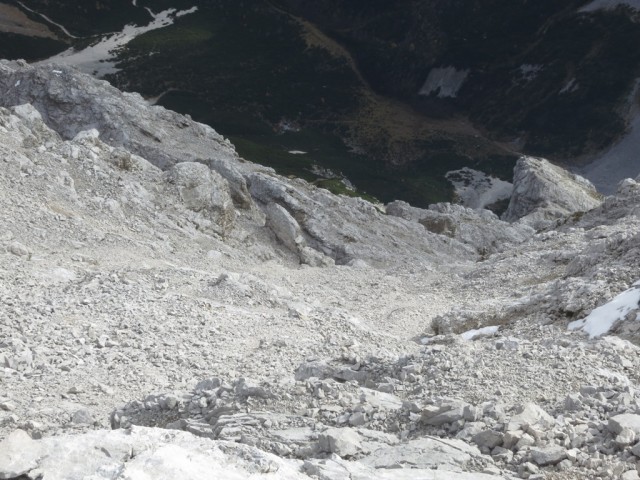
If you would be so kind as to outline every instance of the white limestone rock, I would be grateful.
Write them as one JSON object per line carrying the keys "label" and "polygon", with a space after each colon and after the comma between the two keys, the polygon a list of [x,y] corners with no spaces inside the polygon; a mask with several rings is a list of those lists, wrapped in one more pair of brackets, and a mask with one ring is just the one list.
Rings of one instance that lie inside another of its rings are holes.
{"label": "white limestone rock", "polygon": [[370,203],[361,199],[334,195],[323,189],[315,188],[303,180],[289,181],[277,176],[264,173],[254,173],[247,176],[250,194],[263,209],[268,209],[271,204],[276,203],[286,210],[299,226],[309,247],[333,259],[339,265],[348,264],[355,260],[363,260],[371,266],[382,266],[418,257],[437,264],[476,257],[476,252],[457,241],[428,232],[418,224],[383,214]]}
{"label": "white limestone rock", "polygon": [[507,425],[506,431],[513,431],[522,430],[526,427],[537,427],[543,430],[551,429],[555,423],[555,419],[540,407],[537,404],[529,403],[519,407],[516,414],[512,416]]}
{"label": "white limestone rock", "polygon": [[557,464],[566,458],[566,450],[558,445],[531,449],[531,458],[536,465],[542,466],[555,465]]}
{"label": "white limestone rock", "polygon": [[35,441],[23,430],[15,430],[0,443],[0,479],[13,479],[25,474],[36,468],[42,455],[41,445]]}
{"label": "white limestone rock", "polygon": [[640,436],[640,415],[636,414],[628,413],[617,415],[609,418],[607,427],[609,431],[617,435],[621,434],[625,429],[633,431],[636,435]]}
{"label": "white limestone rock", "polygon": [[386,206],[386,214],[395,216],[419,223],[424,226],[427,231],[438,234],[448,236],[474,248],[478,253],[487,254],[501,250],[509,245],[522,243],[533,235],[535,231],[527,225],[517,224],[510,224],[501,220],[492,212],[488,210],[467,208],[460,205],[442,203],[431,205],[427,210],[414,207],[403,201],[393,201]]}
{"label": "white limestone rock", "polygon": [[[196,437],[188,433],[140,427],[134,427],[129,431],[124,430],[106,431],[97,430],[81,435],[66,435],[34,441],[24,437],[26,433],[10,437],[0,452],[0,478],[14,478],[22,474],[35,473],[35,469],[42,478],[153,478],[159,480],[189,479],[198,480],[209,477],[213,471],[220,478],[236,479],[249,478],[261,479],[274,477],[291,480],[297,480],[309,478],[299,472],[295,463],[244,445],[214,441]],[[4,462],[3,456],[15,455],[14,448],[20,448],[20,466],[15,466]]]}
{"label": "white limestone rock", "polygon": [[559,220],[566,218],[575,213],[588,211],[597,207],[602,203],[602,197],[591,183],[582,177],[570,173],[544,159],[531,157],[522,157],[518,161],[514,170],[514,190],[507,211],[503,214],[502,219],[509,222],[519,221],[538,230],[554,225]]}
{"label": "white limestone rock", "polygon": [[174,185],[180,197],[187,208],[195,212],[201,212],[211,217],[220,232],[228,232],[233,226],[236,216],[227,181],[217,173],[201,163],[189,162],[182,162],[173,166],[166,174],[166,178],[169,184]]}
{"label": "white limestone rock", "polygon": [[395,446],[381,447],[359,461],[362,464],[379,469],[407,467],[422,469],[436,469],[446,471],[461,471],[473,458],[482,457],[478,449],[461,440],[455,439],[442,439],[431,437],[425,437]]}
{"label": "white limestone rock", "polygon": [[321,451],[333,453],[343,458],[353,457],[362,451],[361,443],[362,439],[356,431],[350,428],[331,428],[321,433],[319,437],[319,442]]}

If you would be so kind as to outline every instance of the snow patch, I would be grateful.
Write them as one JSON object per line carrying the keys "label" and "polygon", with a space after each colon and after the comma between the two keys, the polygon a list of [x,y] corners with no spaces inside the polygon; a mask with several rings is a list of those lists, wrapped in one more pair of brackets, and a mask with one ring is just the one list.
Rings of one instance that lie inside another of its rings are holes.
{"label": "snow patch", "polygon": [[299,150],[292,150],[287,152],[290,154],[297,155],[304,155],[308,153],[308,152],[303,151]]}
{"label": "snow patch", "polygon": [[519,81],[524,81],[522,82],[528,83],[534,80],[542,70],[545,66],[538,64],[524,64],[519,67]]}
{"label": "snow patch", "polygon": [[589,12],[599,10],[606,10],[613,9],[621,5],[625,5],[637,10],[640,10],[640,0],[595,0],[578,11],[583,12]]}
{"label": "snow patch", "polygon": [[621,139],[605,151],[598,154],[593,162],[582,169],[580,173],[594,184],[599,192],[609,195],[615,193],[619,182],[627,178],[635,178],[640,172],[640,157],[637,153],[640,149],[640,110],[636,105],[636,99],[640,91],[640,78],[629,96],[628,103],[631,109],[628,131]]}
{"label": "snow patch", "polygon": [[469,208],[480,209],[499,201],[507,199],[511,196],[513,189],[513,184],[488,175],[482,172],[465,167],[461,169],[448,172],[445,176],[449,182],[453,185],[456,193],[459,198],[462,205]]}
{"label": "snow patch", "polygon": [[571,93],[578,90],[579,89],[579,85],[574,77],[569,82],[567,82],[559,92],[559,94],[564,94]]}
{"label": "snow patch", "polygon": [[482,337],[486,337],[494,335],[497,333],[500,327],[498,326],[490,326],[482,328],[471,330],[465,332],[460,335],[465,340],[469,341],[477,339]]}
{"label": "snow patch", "polygon": [[[616,297],[610,302],[595,309],[584,319],[571,322],[568,326],[569,330],[581,330],[588,334],[592,338],[606,334],[620,321],[624,320],[629,313],[640,308],[640,281],[633,284],[633,286]],[[639,320],[636,316],[636,321]]]}
{"label": "snow patch", "polygon": [[120,71],[116,66],[115,55],[118,50],[143,33],[172,25],[176,18],[196,12],[198,7],[193,7],[187,10],[179,11],[175,9],[169,9],[156,14],[147,9],[154,19],[146,26],[126,25],[121,32],[107,35],[88,47],[79,51],[72,48],[37,64],[48,64],[52,63],[73,66],[84,72],[100,77]]}
{"label": "snow patch", "polygon": [[469,69],[458,70],[453,66],[441,68],[435,68],[431,70],[422,88],[420,89],[419,94],[427,96],[435,92],[439,98],[451,97],[452,98],[456,97],[458,92],[464,83],[469,73]]}

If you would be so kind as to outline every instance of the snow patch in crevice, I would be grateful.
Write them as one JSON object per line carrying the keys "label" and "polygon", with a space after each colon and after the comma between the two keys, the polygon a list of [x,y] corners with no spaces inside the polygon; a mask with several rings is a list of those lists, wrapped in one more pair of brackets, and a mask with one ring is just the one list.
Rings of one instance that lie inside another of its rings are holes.
{"label": "snow patch in crevice", "polygon": [[492,336],[496,334],[500,327],[498,326],[489,326],[478,329],[470,330],[465,332],[461,334],[462,339],[469,341],[484,337]]}
{"label": "snow patch in crevice", "polygon": [[437,97],[442,98],[448,97],[455,98],[458,92],[466,80],[469,73],[469,69],[458,70],[454,67],[450,66],[441,68],[433,68],[430,72],[424,84],[418,94],[426,96],[436,93]]}
{"label": "snow patch in crevice", "polygon": [[600,10],[606,10],[613,9],[621,5],[625,5],[637,10],[640,10],[640,0],[594,0],[594,1],[583,7],[578,11],[583,12],[590,12]]}
{"label": "snow patch in crevice", "polygon": [[578,84],[576,80],[577,79],[573,78],[567,82],[559,92],[559,94],[566,94],[574,92],[578,90],[579,88],[579,82]]}
{"label": "snow patch in crevice", "polygon": [[628,115],[629,119],[627,134],[606,150],[597,154],[594,160],[578,172],[593,183],[599,192],[608,195],[615,193],[619,183],[626,178],[636,178],[640,173],[640,157],[638,153],[640,146],[640,112],[636,100],[640,93],[640,79],[637,79],[627,101],[629,111]]}
{"label": "snow patch in crevice", "polygon": [[449,182],[453,185],[461,204],[466,207],[476,209],[481,209],[502,200],[510,199],[513,189],[513,184],[488,175],[483,172],[466,167],[461,169],[447,172],[445,176]]}
{"label": "snow patch in crevice", "polygon": [[83,50],[75,50],[73,47],[57,55],[36,64],[50,64],[50,63],[74,66],[84,73],[88,73],[100,77],[117,72],[115,56],[118,50],[143,33],[172,25],[176,18],[196,12],[198,7],[193,7],[187,10],[178,11],[174,9],[170,9],[154,14],[151,10],[147,9],[154,19],[147,26],[126,25],[121,32],[104,36],[98,41]]}
{"label": "snow patch in crevice", "polygon": [[529,83],[537,78],[540,72],[544,69],[544,65],[536,64],[522,64],[517,71],[517,76],[516,83]]}
{"label": "snow patch in crevice", "polygon": [[[629,289],[617,296],[611,301],[593,310],[586,318],[572,322],[568,326],[568,330],[581,330],[588,334],[590,338],[598,337],[610,332],[617,323],[623,320],[630,312],[640,310],[640,280]],[[639,320],[637,314],[635,320]]]}

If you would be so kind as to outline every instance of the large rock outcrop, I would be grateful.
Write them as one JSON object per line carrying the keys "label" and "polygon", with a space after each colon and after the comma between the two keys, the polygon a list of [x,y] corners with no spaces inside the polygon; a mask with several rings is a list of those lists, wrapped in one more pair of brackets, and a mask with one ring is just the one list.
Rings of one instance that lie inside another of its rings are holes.
{"label": "large rock outcrop", "polygon": [[602,201],[602,197],[591,183],[582,177],[568,172],[544,159],[524,156],[518,161],[514,170],[514,190],[507,211],[503,214],[502,219],[509,222],[519,221],[535,228],[540,229],[555,225],[557,221],[575,213],[588,211],[600,205]]}
{"label": "large rock outcrop", "polygon": [[416,208],[402,201],[394,201],[386,206],[386,211],[388,215],[400,217],[421,224],[429,232],[448,236],[474,248],[479,254],[487,254],[496,251],[506,245],[521,243],[534,234],[534,230],[526,225],[517,224],[513,225],[500,220],[493,212],[483,209],[476,210],[459,205],[444,203],[432,205],[427,209]]}
{"label": "large rock outcrop", "polygon": [[[266,209],[269,223],[276,226],[276,234],[281,238],[291,238],[283,243],[297,250],[300,246],[309,246],[340,264],[347,264],[355,260],[362,260],[374,266],[388,265],[419,258],[434,264],[442,264],[454,260],[469,260],[475,258],[476,253],[457,240],[428,232],[414,222],[383,214],[372,204],[361,199],[334,195],[326,190],[313,187],[303,180],[290,181],[277,176],[264,173],[255,173],[247,176],[250,192],[255,201]],[[267,207],[277,203],[281,208]],[[284,215],[283,209],[289,214]]]}
{"label": "large rock outcrop", "polygon": [[95,129],[99,132],[101,140],[114,147],[122,147],[144,158],[160,168],[165,169],[178,162],[200,162],[208,165],[229,181],[234,200],[241,206],[246,207],[250,201],[243,179],[235,164],[238,158],[233,145],[210,127],[163,108],[149,105],[139,94],[122,92],[108,83],[80,73],[71,67],[57,65],[29,66],[21,62],[2,62],[0,66],[0,106],[8,107],[30,103],[38,110],[46,124],[65,139],[72,139],[81,131]]}

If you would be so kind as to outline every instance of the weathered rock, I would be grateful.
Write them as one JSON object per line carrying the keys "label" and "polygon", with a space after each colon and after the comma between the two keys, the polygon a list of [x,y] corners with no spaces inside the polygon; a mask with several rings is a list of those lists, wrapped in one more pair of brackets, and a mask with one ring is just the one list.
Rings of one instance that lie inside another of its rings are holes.
{"label": "weathered rock", "polygon": [[502,445],[503,441],[504,434],[493,430],[485,430],[478,433],[472,437],[473,442],[477,444],[479,448],[486,448],[491,450],[498,446]]}
{"label": "weathered rock", "polygon": [[566,450],[559,446],[548,446],[550,447],[534,448],[531,449],[531,457],[533,461],[536,464],[540,466],[554,465],[566,458]]}
{"label": "weathered rock", "polygon": [[460,440],[441,439],[429,437],[411,441],[395,446],[378,448],[370,455],[359,461],[364,464],[379,469],[406,467],[415,468],[434,468],[440,470],[451,470],[458,471],[470,462],[473,458],[481,456],[480,451],[476,448]]}
{"label": "weathered rock", "polygon": [[637,437],[636,433],[632,429],[628,428],[623,428],[620,433],[616,436],[615,441],[618,446],[622,448],[626,447],[634,443]]}
{"label": "weathered rock", "polygon": [[622,474],[621,479],[622,480],[640,480],[640,475],[637,470],[633,469],[635,470],[630,470]]}
{"label": "weathered rock", "polygon": [[333,453],[343,458],[347,458],[357,455],[361,450],[361,437],[356,431],[350,428],[331,428],[320,434],[319,441],[321,451]]}
{"label": "weathered rock", "polygon": [[183,162],[175,165],[167,172],[166,177],[168,182],[176,187],[179,195],[186,207],[195,212],[201,212],[211,216],[219,231],[227,232],[232,228],[236,216],[227,181],[217,173],[201,163]]}
{"label": "weathered rock", "polygon": [[72,414],[71,420],[73,424],[80,425],[87,424],[85,425],[93,424],[94,420],[93,416],[89,410],[85,409],[79,409]]}
{"label": "weathered rock", "polygon": [[35,441],[23,430],[16,430],[0,443],[0,479],[13,479],[29,472],[37,467],[41,456],[41,449],[39,444]]}
{"label": "weathered rock", "polygon": [[552,428],[555,423],[554,418],[537,405],[530,403],[519,407],[516,414],[512,416],[507,425],[507,431],[512,431],[521,430],[528,426],[533,427],[538,427],[544,430]]}
{"label": "weathered rock", "polygon": [[397,410],[402,408],[402,400],[395,395],[370,389],[366,388],[360,388],[361,393],[360,398],[361,402],[377,408],[388,410]]}
{"label": "weathered rock", "polygon": [[[287,182],[275,176],[262,173],[254,173],[247,176],[249,190],[253,198],[265,209],[270,205],[276,203],[286,210],[299,226],[306,240],[308,246],[331,258],[338,264],[347,264],[354,260],[363,260],[373,266],[387,265],[394,259],[407,258],[407,255],[419,254],[425,258],[432,258],[437,263],[442,263],[447,258],[466,258],[475,256],[474,252],[460,243],[425,231],[423,227],[415,223],[388,215],[383,215],[374,205],[361,199],[332,195],[328,191],[312,187],[302,180]],[[438,260],[433,256],[437,252]]]}
{"label": "weathered rock", "polygon": [[640,415],[627,413],[628,414],[622,414],[611,417],[609,419],[607,427],[613,433],[617,435],[621,434],[623,430],[627,429],[633,432],[640,437]]}
{"label": "weathered rock", "polygon": [[517,220],[534,228],[539,229],[552,225],[558,220],[565,218],[574,213],[587,211],[597,207],[602,203],[602,197],[597,192],[594,186],[587,180],[577,175],[572,174],[554,165],[543,159],[531,157],[523,157],[517,162],[514,172],[514,190],[507,210],[502,217],[504,221],[513,222]]}
{"label": "weathered rock", "polygon": [[500,220],[494,213],[487,210],[475,210],[458,205],[445,203],[432,205],[427,209],[420,209],[401,201],[394,201],[386,206],[387,214],[399,217],[419,223],[430,232],[455,238],[461,242],[472,247],[481,254],[487,254],[502,249],[507,245],[521,243],[534,234],[534,230],[526,225],[513,225]]}
{"label": "weathered rock", "polygon": [[295,381],[302,381],[314,377],[321,379],[331,376],[332,372],[332,368],[325,362],[321,360],[314,360],[302,364],[296,369],[295,376]]}
{"label": "weathered rock", "polygon": [[[0,81],[4,94],[0,102],[1,106],[11,106],[29,103],[40,113],[45,123],[64,138],[71,139],[81,131],[93,128],[99,130],[102,141],[113,146],[123,147],[164,169],[180,161],[200,161],[207,164],[214,159],[224,162],[233,161],[237,158],[233,146],[209,127],[193,121],[159,107],[149,106],[139,94],[124,93],[104,82],[78,72],[72,68],[59,65],[46,65],[34,67],[5,63]],[[14,88],[17,83],[21,88]]]}
{"label": "weathered rock", "polygon": [[11,437],[8,447],[19,448],[21,463],[13,468],[2,456],[14,454],[14,450],[0,449],[0,471],[4,475],[0,478],[15,478],[36,468],[43,478],[102,478],[108,471],[127,478],[152,478],[160,480],[171,480],[178,478],[195,480],[207,477],[214,471],[220,478],[256,478],[271,477],[277,472],[278,478],[293,480],[309,478],[299,472],[294,463],[245,445],[211,441],[182,432],[134,427],[128,432],[123,430],[107,431],[94,431],[83,435],[54,437],[33,441],[23,432],[19,438]]}

